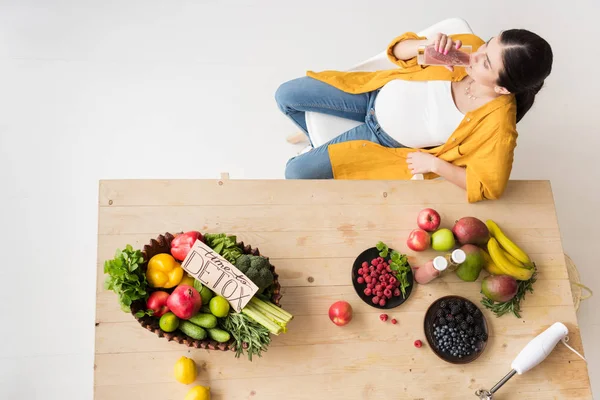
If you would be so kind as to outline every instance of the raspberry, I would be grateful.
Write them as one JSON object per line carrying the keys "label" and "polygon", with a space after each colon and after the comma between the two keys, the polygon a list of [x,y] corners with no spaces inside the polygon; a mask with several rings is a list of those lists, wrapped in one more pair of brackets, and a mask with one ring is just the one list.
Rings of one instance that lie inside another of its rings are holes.
{"label": "raspberry", "polygon": [[371,296],[372,294],[372,289],[368,288],[364,289],[364,294],[367,296]]}
{"label": "raspberry", "polygon": [[363,262],[361,266],[364,268],[368,269],[369,265],[369,263],[365,261],[366,262]]}
{"label": "raspberry", "polygon": [[417,340],[414,342],[414,346],[418,348],[421,348],[422,346],[422,342],[421,340]]}
{"label": "raspberry", "polygon": [[379,304],[382,308],[383,307],[386,305],[386,300],[383,298],[381,298],[379,302]]}
{"label": "raspberry", "polygon": [[395,318],[391,320],[391,323],[395,325],[396,323],[397,325],[397,321]]}
{"label": "raspberry", "polygon": [[378,299],[380,298],[376,296],[372,298],[372,302],[375,304],[378,304],[380,299]]}
{"label": "raspberry", "polygon": [[358,277],[357,281],[359,284],[363,284],[365,282],[363,277]]}
{"label": "raspberry", "polygon": [[388,319],[388,315],[386,314],[381,314],[380,316],[380,320],[384,322],[386,322]]}
{"label": "raspberry", "polygon": [[393,296],[398,297],[401,295],[401,292],[399,288],[395,288],[393,294]]}

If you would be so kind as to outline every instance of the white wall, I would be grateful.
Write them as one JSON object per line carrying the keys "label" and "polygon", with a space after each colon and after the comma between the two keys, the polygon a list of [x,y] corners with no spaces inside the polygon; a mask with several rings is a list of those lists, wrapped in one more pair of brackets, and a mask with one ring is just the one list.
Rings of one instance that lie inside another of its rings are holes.
{"label": "white wall", "polygon": [[[595,155],[600,144],[599,82],[593,74],[600,64],[599,29],[593,27],[600,12],[597,1],[558,2],[544,1],[376,1],[228,1],[172,1],[140,0],[86,1],[0,0],[0,240],[2,253],[0,303],[2,307],[0,338],[0,398],[92,398],[94,298],[96,258],[97,187],[99,178],[216,178],[221,171],[230,171],[232,178],[282,178],[285,161],[298,150],[285,143],[285,137],[296,129],[279,113],[272,96],[280,82],[302,75],[306,69],[344,69],[382,50],[393,37],[407,30],[417,30],[450,16],[464,17],[482,38],[497,34],[501,29],[524,27],[540,33],[552,43],[556,59],[553,73],[532,111],[521,124],[513,179],[550,179],[553,185],[565,250],[579,266],[584,283],[594,287],[600,277],[595,260],[600,174]],[[600,333],[600,295],[583,304],[579,314],[595,392],[600,392],[600,346],[596,338]],[[77,327],[82,334],[64,334]]]}

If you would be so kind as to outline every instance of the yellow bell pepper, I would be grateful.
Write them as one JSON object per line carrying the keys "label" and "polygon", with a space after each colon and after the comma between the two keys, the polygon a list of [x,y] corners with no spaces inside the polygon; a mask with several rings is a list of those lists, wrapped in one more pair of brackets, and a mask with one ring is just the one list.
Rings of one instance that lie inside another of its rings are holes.
{"label": "yellow bell pepper", "polygon": [[149,260],[146,275],[149,285],[156,288],[171,288],[176,286],[182,279],[184,271],[183,270],[180,263],[175,260],[174,257],[166,253],[162,253],[154,256]]}

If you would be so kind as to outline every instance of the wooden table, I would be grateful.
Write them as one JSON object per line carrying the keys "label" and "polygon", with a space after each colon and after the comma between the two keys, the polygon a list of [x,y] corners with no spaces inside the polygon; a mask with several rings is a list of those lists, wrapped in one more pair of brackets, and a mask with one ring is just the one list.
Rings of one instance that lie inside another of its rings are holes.
{"label": "wooden table", "polygon": [[[467,205],[463,192],[444,181],[361,182],[351,181],[148,180],[144,181],[104,181],[100,183],[99,206],[98,272],[95,363],[95,399],[184,399],[189,387],[176,382],[172,376],[173,365],[182,354],[195,359],[201,370],[196,384],[211,385],[214,399],[462,399],[475,399],[475,389],[489,388],[510,370],[511,361],[530,340],[557,320],[569,326],[571,343],[581,353],[582,345],[563,253],[550,184],[545,181],[511,181],[503,200]],[[103,290],[103,262],[128,243],[139,248],[160,233],[193,229],[234,234],[271,258],[281,278],[284,308],[295,315],[287,334],[275,337],[265,356],[250,363],[246,358],[236,359],[233,353],[193,349],[162,339],[140,327],[130,314],[120,311],[115,293]],[[411,262],[423,262],[434,253],[415,254],[406,248],[405,238],[416,225],[416,214],[425,206],[438,209],[447,228],[462,215],[495,220],[538,263],[539,277],[534,293],[525,299],[522,320],[509,315],[498,319],[481,307],[492,330],[485,354],[469,365],[457,366],[440,361],[427,346],[417,349],[412,344],[417,339],[425,340],[423,329],[424,312],[435,299],[448,294],[460,294],[479,304],[481,284],[462,282],[453,274],[423,286],[416,286],[407,303],[389,313],[400,322],[396,325],[379,322],[380,311],[363,303],[354,292],[350,276],[351,263],[359,253],[381,240],[412,256]],[[522,376],[515,376],[499,393],[496,399],[592,399],[586,364],[560,343],[544,363]],[[327,316],[329,306],[336,300],[348,300],[354,308],[354,320],[345,327],[334,326]]]}

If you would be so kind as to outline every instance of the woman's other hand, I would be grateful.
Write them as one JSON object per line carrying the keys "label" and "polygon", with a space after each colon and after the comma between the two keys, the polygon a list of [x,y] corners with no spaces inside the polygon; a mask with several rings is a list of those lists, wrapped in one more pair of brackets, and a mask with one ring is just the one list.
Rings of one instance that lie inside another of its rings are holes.
{"label": "woman's other hand", "polygon": [[412,152],[407,155],[407,163],[409,169],[413,175],[434,172],[436,163],[438,160],[438,158],[428,153],[420,152]]}
{"label": "woman's other hand", "polygon": [[[462,46],[462,42],[459,40],[455,41],[447,35],[442,33],[437,33],[434,38],[433,42],[434,48],[437,52],[447,55],[449,51],[453,48],[458,49]],[[455,69],[451,66],[445,66],[448,70],[452,71]]]}

